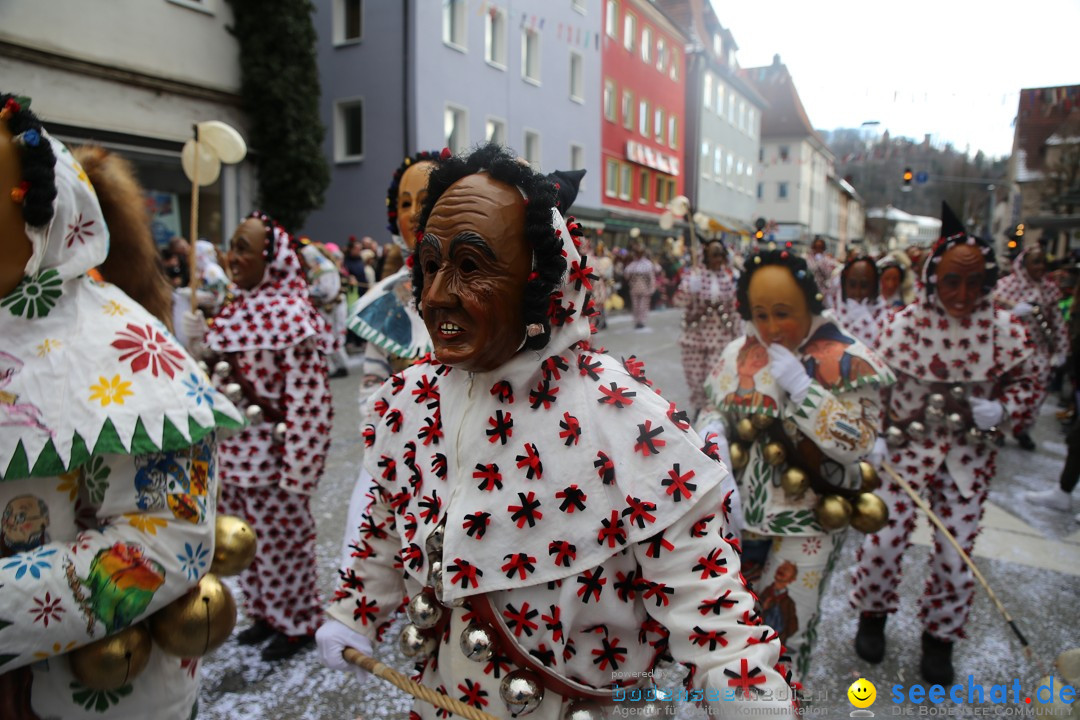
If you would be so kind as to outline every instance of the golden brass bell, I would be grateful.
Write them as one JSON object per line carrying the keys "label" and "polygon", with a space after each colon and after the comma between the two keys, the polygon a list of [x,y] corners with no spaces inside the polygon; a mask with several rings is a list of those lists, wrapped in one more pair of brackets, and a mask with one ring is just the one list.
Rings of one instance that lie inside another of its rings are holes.
{"label": "golden brass bell", "polygon": [[826,530],[838,530],[847,526],[850,521],[853,512],[852,507],[848,500],[838,495],[828,495],[821,498],[814,510],[815,515],[820,525]]}
{"label": "golden brass bell", "polygon": [[255,557],[257,546],[256,534],[249,524],[239,517],[219,514],[216,519],[215,532],[215,549],[210,572],[220,576],[230,576],[238,574],[247,568]]}
{"label": "golden brass bell", "polygon": [[790,467],[782,473],[780,480],[781,486],[786,496],[792,499],[796,499],[802,496],[809,487],[809,478],[805,472],[801,469],[796,467]]}
{"label": "golden brass bell", "polygon": [[775,467],[784,463],[786,459],[786,452],[783,446],[777,442],[770,442],[763,447],[763,457],[769,465]]}
{"label": "golden brass bell", "polygon": [[758,432],[750,418],[745,417],[738,420],[736,427],[736,432],[740,440],[750,442],[754,440]]}
{"label": "golden brass bell", "polygon": [[765,430],[771,425],[775,418],[765,414],[758,414],[751,417],[751,422],[754,427],[759,430]]}
{"label": "golden brass bell", "polygon": [[869,492],[863,492],[856,498],[850,522],[851,526],[857,530],[869,534],[878,532],[887,524],[889,517],[888,506],[876,495]]}
{"label": "golden brass bell", "polygon": [[107,637],[76,649],[67,654],[72,672],[81,684],[93,690],[112,691],[129,684],[147,665],[151,651],[151,634],[141,622]]}
{"label": "golden brass bell", "polygon": [[881,480],[875,468],[869,462],[861,461],[859,466],[861,477],[861,491],[865,493],[872,492],[881,487]]}
{"label": "golden brass bell", "polygon": [[150,630],[154,641],[164,652],[184,658],[199,657],[220,646],[228,637],[236,623],[237,609],[231,593],[214,574],[208,574],[201,579],[198,585],[179,598],[152,615],[150,619]]}
{"label": "golden brass bell", "polygon": [[742,470],[748,463],[749,455],[745,447],[740,443],[732,443],[729,449],[731,464],[731,471],[737,471]]}

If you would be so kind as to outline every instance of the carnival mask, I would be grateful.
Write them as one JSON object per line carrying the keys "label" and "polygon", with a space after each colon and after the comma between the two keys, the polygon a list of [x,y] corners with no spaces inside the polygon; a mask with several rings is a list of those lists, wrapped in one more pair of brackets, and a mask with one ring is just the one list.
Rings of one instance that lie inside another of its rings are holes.
{"label": "carnival mask", "polygon": [[233,282],[242,290],[252,290],[262,282],[268,262],[266,256],[268,231],[262,220],[255,218],[248,218],[239,225],[230,241],[227,261]]}
{"label": "carnival mask", "polygon": [[943,254],[936,270],[936,283],[939,299],[948,314],[956,319],[970,316],[982,298],[986,261],[979,247],[972,245],[956,245]]}
{"label": "carnival mask", "polygon": [[861,260],[850,265],[844,277],[844,297],[858,301],[866,300],[873,297],[876,291],[875,284],[875,272],[870,260]]}
{"label": "carnival mask", "polygon": [[808,334],[812,320],[805,295],[788,268],[780,265],[769,265],[756,270],[750,280],[747,292],[751,311],[751,319],[761,339],[768,344],[779,343],[793,352],[800,346]]}
{"label": "carnival mask", "polygon": [[399,182],[397,200],[397,214],[398,234],[410,251],[414,250],[417,242],[417,223],[427,192],[428,177],[435,164],[429,161],[422,161],[411,164],[403,173]]}

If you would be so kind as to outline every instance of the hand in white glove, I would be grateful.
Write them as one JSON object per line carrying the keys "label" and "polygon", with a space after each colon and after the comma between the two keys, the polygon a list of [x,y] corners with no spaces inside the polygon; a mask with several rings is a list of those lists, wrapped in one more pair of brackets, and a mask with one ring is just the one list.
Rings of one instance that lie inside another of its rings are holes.
{"label": "hand in white glove", "polygon": [[183,313],[181,321],[181,327],[183,334],[187,340],[187,347],[190,352],[197,357],[203,354],[205,349],[205,345],[203,340],[208,329],[208,325],[204,315],[200,309],[193,312],[188,310]]}
{"label": "hand in white glove", "polygon": [[1029,303],[1022,301],[1015,304],[1011,310],[1012,314],[1017,317],[1023,317],[1033,313],[1033,306]]}
{"label": "hand in white glove", "polygon": [[331,669],[351,672],[359,679],[363,679],[368,673],[360,667],[346,661],[343,656],[344,649],[351,647],[366,655],[372,655],[372,645],[369,638],[353,630],[339,621],[330,618],[317,631],[315,636],[319,658],[324,665]]}
{"label": "hand in white glove", "polygon": [[873,448],[866,457],[866,461],[873,466],[876,470],[880,470],[882,463],[888,454],[888,449],[887,444],[884,438],[879,436],[875,441]]}
{"label": "hand in white glove", "polygon": [[699,273],[693,273],[688,276],[687,286],[690,293],[696,294],[702,292],[702,279]]}
{"label": "hand in white glove", "polygon": [[811,380],[804,367],[797,357],[783,345],[777,343],[773,343],[768,346],[768,352],[770,359],[770,370],[777,383],[786,391],[793,402],[800,403],[804,400],[811,384]]}
{"label": "hand in white glove", "polygon": [[845,301],[845,312],[854,319],[860,319],[865,316],[870,316],[871,314],[869,307],[864,303],[854,299],[850,298]]}
{"label": "hand in white glove", "polygon": [[1052,367],[1056,368],[1060,367],[1064,365],[1067,359],[1065,353],[1054,353],[1052,357],[1050,362]]}
{"label": "hand in white glove", "polygon": [[999,424],[1004,416],[1004,409],[1001,403],[997,401],[978,398],[971,398],[969,401],[971,407],[973,419],[977,427],[981,430],[987,430]]}

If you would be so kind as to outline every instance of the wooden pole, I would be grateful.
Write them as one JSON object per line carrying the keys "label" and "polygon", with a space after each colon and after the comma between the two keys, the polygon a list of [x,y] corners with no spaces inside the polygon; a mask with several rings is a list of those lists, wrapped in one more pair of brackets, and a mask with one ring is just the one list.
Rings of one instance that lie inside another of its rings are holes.
{"label": "wooden pole", "polygon": [[197,270],[197,256],[196,247],[198,236],[199,190],[199,166],[200,152],[198,124],[193,126],[195,140],[190,213],[189,269],[190,309],[193,314],[198,309],[197,294],[201,279]]}

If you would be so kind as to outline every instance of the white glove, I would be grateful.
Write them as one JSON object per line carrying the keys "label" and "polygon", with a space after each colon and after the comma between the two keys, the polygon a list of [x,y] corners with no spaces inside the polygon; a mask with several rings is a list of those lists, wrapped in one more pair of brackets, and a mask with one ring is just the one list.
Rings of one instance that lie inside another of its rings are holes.
{"label": "white glove", "polygon": [[330,669],[351,672],[360,680],[369,674],[361,668],[346,661],[343,656],[344,650],[349,647],[354,648],[364,654],[370,656],[372,652],[372,644],[368,637],[355,631],[339,621],[330,618],[317,631],[315,636],[319,658],[324,665]]}
{"label": "white glove", "polygon": [[973,420],[978,428],[982,430],[987,430],[999,424],[1004,416],[1004,409],[1001,403],[997,401],[978,398],[971,398],[969,401],[971,407]]}
{"label": "white glove", "polygon": [[699,273],[692,273],[688,278],[688,292],[696,294],[702,292],[702,279]]}
{"label": "white glove", "polygon": [[845,301],[845,312],[854,319],[860,319],[871,314],[869,307],[865,303],[850,298]]}
{"label": "white glove", "polygon": [[208,329],[208,325],[204,315],[200,309],[193,312],[188,310],[183,313],[181,321],[182,332],[187,339],[187,347],[190,353],[197,357],[201,356],[205,349],[205,344],[203,340]]}
{"label": "white glove", "polygon": [[880,470],[883,462],[888,453],[888,449],[887,444],[884,438],[880,436],[876,438],[875,443],[871,451],[866,457],[866,461],[873,466],[876,470]]}
{"label": "white glove", "polygon": [[768,352],[771,363],[770,370],[777,383],[786,391],[793,402],[800,403],[805,399],[811,384],[811,380],[804,367],[795,355],[785,347],[777,343],[773,343],[768,346]]}
{"label": "white glove", "polygon": [[730,450],[723,423],[719,421],[715,421],[708,424],[700,433],[703,439],[708,440],[710,435],[717,447],[717,451],[722,461],[729,471],[733,472],[730,459]]}
{"label": "white glove", "polygon": [[1052,357],[1050,362],[1052,367],[1056,368],[1060,367],[1064,365],[1067,359],[1064,353],[1054,353]]}
{"label": "white glove", "polygon": [[1015,304],[1011,310],[1012,314],[1017,317],[1023,317],[1033,313],[1033,306],[1027,302],[1022,301]]}

